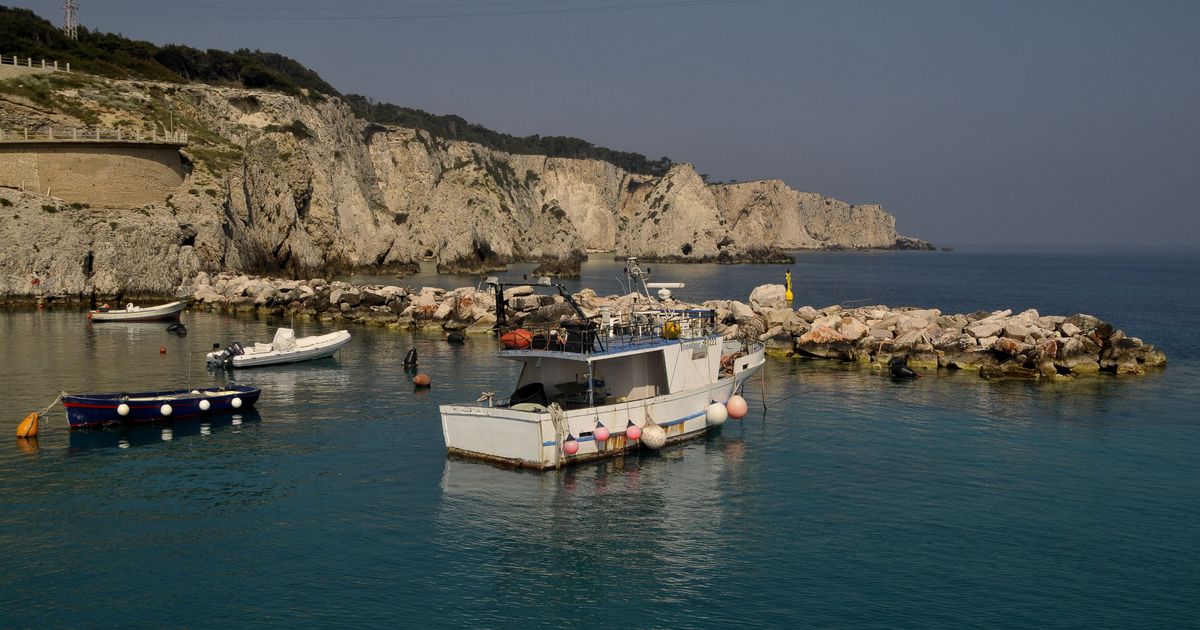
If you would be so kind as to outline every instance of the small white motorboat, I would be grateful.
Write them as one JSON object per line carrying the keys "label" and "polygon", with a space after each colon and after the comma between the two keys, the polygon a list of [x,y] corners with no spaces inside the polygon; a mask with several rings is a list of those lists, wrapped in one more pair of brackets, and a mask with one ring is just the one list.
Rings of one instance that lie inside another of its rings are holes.
{"label": "small white motorboat", "polygon": [[170,303],[147,307],[140,307],[130,303],[126,305],[124,309],[112,309],[106,305],[88,312],[88,318],[95,322],[133,322],[171,320],[178,320],[181,312],[187,307],[187,301],[176,301]]}
{"label": "small white motorboat", "polygon": [[207,353],[207,361],[210,366],[239,368],[254,367],[312,360],[331,356],[350,341],[351,336],[348,331],[342,330],[322,335],[296,338],[293,329],[280,327],[271,343],[256,343],[251,346],[244,347],[237,343],[232,344],[224,350]]}

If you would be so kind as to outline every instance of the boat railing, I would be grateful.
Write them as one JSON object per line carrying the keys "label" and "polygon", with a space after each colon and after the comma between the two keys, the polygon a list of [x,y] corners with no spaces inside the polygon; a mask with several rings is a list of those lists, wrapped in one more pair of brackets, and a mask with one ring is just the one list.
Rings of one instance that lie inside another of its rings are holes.
{"label": "boat railing", "polygon": [[701,338],[713,333],[716,327],[715,312],[707,309],[667,309],[635,305],[635,307],[619,313],[602,309],[600,314],[586,321],[511,325],[498,333],[501,349],[551,351],[585,354],[600,353],[661,344],[665,341]]}

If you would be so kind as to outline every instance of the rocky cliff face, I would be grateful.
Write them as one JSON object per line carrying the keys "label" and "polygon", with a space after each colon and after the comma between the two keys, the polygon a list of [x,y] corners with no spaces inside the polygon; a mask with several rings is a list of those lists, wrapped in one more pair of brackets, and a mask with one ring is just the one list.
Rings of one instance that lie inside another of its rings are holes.
{"label": "rocky cliff face", "polygon": [[172,121],[192,134],[184,156],[184,182],[162,201],[125,211],[88,206],[0,187],[0,294],[82,296],[128,293],[170,293],[197,271],[231,270],[325,276],[349,269],[400,271],[422,258],[436,259],[443,270],[499,268],[509,261],[562,259],[582,250],[688,261],[754,259],[759,248],[892,247],[897,241],[893,218],[876,206],[858,206],[791,189],[780,180],[707,186],[691,165],[677,165],[661,179],[626,172],[607,162],[507,154],[469,143],[443,140],[417,130],[379,126],[356,118],[341,100],[238,89],[135,81],[109,81],[77,75],[39,75],[40,89],[0,79],[0,121],[9,126],[82,127],[95,123],[147,129]]}

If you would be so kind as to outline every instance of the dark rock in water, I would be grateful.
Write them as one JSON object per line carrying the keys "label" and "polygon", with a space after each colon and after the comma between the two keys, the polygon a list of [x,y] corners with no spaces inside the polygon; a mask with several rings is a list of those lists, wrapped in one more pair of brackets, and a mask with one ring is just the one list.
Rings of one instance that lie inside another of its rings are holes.
{"label": "dark rock in water", "polygon": [[950,246],[943,246],[940,251],[947,252],[953,252],[954,248]]}
{"label": "dark rock in water", "polygon": [[916,378],[918,374],[907,366],[905,357],[901,356],[893,356],[889,362],[888,369],[890,374],[893,378],[902,379]]}
{"label": "dark rock in water", "polygon": [[[734,245],[730,245],[720,249],[719,254],[700,256],[681,253],[677,255],[648,255],[644,254],[638,258],[643,262],[678,263],[759,264],[795,264],[795,257],[780,249],[769,247],[756,247],[741,249]],[[616,255],[613,260],[624,260],[624,255]]]}
{"label": "dark rock in water", "polygon": [[385,305],[387,301],[387,297],[373,291],[367,290],[363,290],[361,294],[361,304],[367,306],[380,306]]}
{"label": "dark rock in water", "polygon": [[898,235],[893,248],[899,250],[912,250],[935,251],[935,247],[929,242],[914,238],[902,236]]}
{"label": "dark rock in water", "polygon": [[454,343],[456,344],[465,342],[465,337],[462,332],[453,331],[448,333],[446,338],[449,343]]}
{"label": "dark rock in water", "polygon": [[1036,367],[1028,367],[1015,361],[1009,361],[994,365],[984,365],[980,366],[979,375],[983,378],[1004,378],[1002,377],[1025,379],[1036,379],[1041,375]]}
{"label": "dark rock in water", "polygon": [[181,323],[177,322],[170,325],[166,328],[166,331],[172,334],[179,336],[186,336],[188,332],[186,326]]}
{"label": "dark rock in water", "polygon": [[539,276],[547,276],[561,278],[580,278],[582,263],[587,260],[587,255],[580,250],[574,250],[565,256],[543,261],[533,270],[532,275]]}
{"label": "dark rock in water", "polygon": [[438,262],[437,267],[437,272],[443,274],[472,274],[494,272],[507,270],[507,261],[499,254],[493,250],[488,242],[477,239],[473,243],[472,252],[457,258]]}

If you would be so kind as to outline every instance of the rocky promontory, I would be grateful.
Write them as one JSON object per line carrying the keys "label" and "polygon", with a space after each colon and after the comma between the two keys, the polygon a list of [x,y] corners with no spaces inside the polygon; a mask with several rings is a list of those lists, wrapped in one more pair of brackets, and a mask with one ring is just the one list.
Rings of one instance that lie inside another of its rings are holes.
{"label": "rocky promontory", "polygon": [[[0,129],[87,136],[97,124],[133,131],[163,128],[165,111],[174,130],[188,133],[188,142],[168,170],[177,170],[183,182],[163,196],[161,186],[139,190],[129,156],[109,178],[103,148],[85,147],[86,160],[52,160],[30,144],[0,142],[0,296],[107,298],[123,294],[167,294],[198,271],[285,275],[294,278],[335,275],[343,272],[404,273],[421,260],[433,260],[443,272],[487,272],[517,261],[546,262],[569,274],[571,264],[589,251],[653,261],[730,262],[790,261],[784,249],[904,248],[910,242],[896,233],[895,218],[877,205],[856,205],[794,188],[779,180],[709,185],[691,164],[675,164],[658,176],[627,171],[607,161],[509,153],[416,129],[365,121],[341,98],[303,91],[295,94],[211,85],[100,78],[79,73],[52,73],[0,79]],[[49,191],[39,183],[40,168],[100,169],[88,174],[95,186]],[[118,187],[128,199],[159,195],[161,200],[128,207],[105,202]]]}
{"label": "rocky promontory", "polygon": [[[802,359],[822,359],[882,368],[894,357],[903,357],[913,370],[973,372],[984,378],[1001,377],[1053,380],[1100,374],[1142,374],[1146,369],[1166,366],[1166,356],[1154,347],[1091,315],[1042,315],[1035,310],[946,314],[938,309],[839,306],[791,308],[785,301],[783,285],[763,285],[753,290],[747,302],[720,299],[699,304],[674,303],[678,306],[713,308],[724,336],[762,340],[770,353]],[[429,287],[417,289],[378,285],[358,286],[338,281],[273,279],[230,274],[209,275],[202,272],[180,290],[181,297],[189,297],[197,308],[229,313],[257,313],[419,330],[428,329],[488,334],[496,322],[494,298],[490,291],[468,286],[451,290]],[[559,295],[536,295],[532,286],[507,289],[508,321],[517,325],[565,321],[577,316]],[[587,288],[573,296],[588,317],[599,314],[603,306],[619,311],[634,301],[637,295],[601,296]]]}

